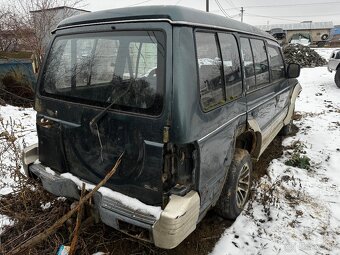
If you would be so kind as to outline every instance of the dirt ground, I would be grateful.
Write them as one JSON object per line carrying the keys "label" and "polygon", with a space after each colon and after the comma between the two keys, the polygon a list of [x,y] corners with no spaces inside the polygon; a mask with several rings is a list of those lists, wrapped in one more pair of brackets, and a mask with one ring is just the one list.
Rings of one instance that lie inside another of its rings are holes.
{"label": "dirt ground", "polygon": [[[130,237],[115,230],[101,223],[95,224],[87,223],[81,230],[78,244],[79,248],[77,254],[92,254],[99,251],[108,252],[105,254],[144,254],[185,255],[194,254],[201,255],[210,253],[223,233],[233,222],[221,218],[211,210],[197,227],[197,229],[177,247],[172,250],[164,250],[157,248],[153,245]],[[25,188],[22,188],[15,193],[5,196],[0,199],[0,214],[8,215],[11,219],[16,219],[16,223],[12,226],[7,227],[0,237],[0,254],[6,254],[17,245],[45,228],[52,225],[56,220],[66,213],[70,205],[69,201],[61,201],[46,192],[39,185],[31,183]],[[60,229],[59,231],[43,242],[29,251],[28,254],[56,254],[58,247],[62,244],[69,244],[69,238],[74,225],[71,221]],[[254,163],[254,177],[255,181],[265,174],[268,167],[272,159],[280,157],[283,151],[282,142],[283,137],[277,136],[265,151],[258,162]],[[41,205],[52,201],[52,207],[43,210]],[[294,126],[293,133],[297,133],[297,128]],[[27,188],[34,185],[34,188]]]}

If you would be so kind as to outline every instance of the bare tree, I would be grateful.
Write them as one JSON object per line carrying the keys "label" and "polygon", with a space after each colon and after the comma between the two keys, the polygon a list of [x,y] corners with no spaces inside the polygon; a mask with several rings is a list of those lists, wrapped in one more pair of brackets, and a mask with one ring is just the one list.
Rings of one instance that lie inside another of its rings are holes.
{"label": "bare tree", "polygon": [[57,24],[63,19],[83,12],[83,10],[77,9],[85,6],[85,0],[14,0],[12,4],[9,8],[10,16],[10,20],[7,24],[9,30],[15,31],[16,35],[20,42],[24,47],[32,50],[38,58],[38,62],[41,62],[41,60],[44,55],[46,48],[51,37],[51,31],[56,28]]}
{"label": "bare tree", "polygon": [[14,34],[14,33],[13,29],[12,31],[9,25],[12,19],[12,14],[10,10],[4,6],[0,6],[0,51],[8,51],[16,48],[17,43],[17,39]]}

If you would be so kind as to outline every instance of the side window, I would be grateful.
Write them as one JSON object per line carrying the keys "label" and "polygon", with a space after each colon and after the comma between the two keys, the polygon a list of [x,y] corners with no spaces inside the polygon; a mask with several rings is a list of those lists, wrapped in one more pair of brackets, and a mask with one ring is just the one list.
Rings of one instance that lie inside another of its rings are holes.
{"label": "side window", "polygon": [[254,56],[255,67],[256,81],[256,86],[267,83],[269,83],[269,72],[267,54],[265,48],[265,46],[264,41],[255,39],[251,39],[251,44]]}
{"label": "side window", "polygon": [[255,76],[254,63],[253,56],[250,44],[249,39],[245,38],[242,38],[240,39],[241,43],[241,56],[244,64],[245,74],[245,80],[246,86],[253,87],[251,86],[255,86]]}
{"label": "side window", "polygon": [[281,53],[279,47],[278,47],[270,45],[268,47],[268,53],[270,60],[270,68],[272,76],[272,79],[273,81],[278,80],[285,77],[285,73],[284,64]]}
{"label": "side window", "polygon": [[237,44],[236,39],[233,35],[227,34],[219,33],[219,38],[221,47],[223,66],[226,94],[227,100],[232,100],[238,97],[242,94],[242,79],[240,61],[239,57],[239,53]]}
{"label": "side window", "polygon": [[221,58],[219,52],[215,33],[197,32],[196,35],[197,57],[200,87],[200,91],[201,101],[204,111],[208,111],[213,109],[220,105],[225,103],[224,88],[221,71]]}

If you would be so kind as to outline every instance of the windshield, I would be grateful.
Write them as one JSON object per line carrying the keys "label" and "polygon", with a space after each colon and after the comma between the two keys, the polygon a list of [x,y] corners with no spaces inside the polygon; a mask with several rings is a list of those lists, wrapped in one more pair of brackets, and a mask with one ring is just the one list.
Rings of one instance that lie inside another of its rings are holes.
{"label": "windshield", "polygon": [[122,32],[80,34],[57,37],[54,41],[48,57],[46,66],[43,74],[42,85],[40,89],[41,94],[57,98],[95,105],[107,106],[114,102],[112,108],[127,111],[157,115],[161,113],[163,102],[165,51],[165,38],[163,33],[158,31],[130,31]]}

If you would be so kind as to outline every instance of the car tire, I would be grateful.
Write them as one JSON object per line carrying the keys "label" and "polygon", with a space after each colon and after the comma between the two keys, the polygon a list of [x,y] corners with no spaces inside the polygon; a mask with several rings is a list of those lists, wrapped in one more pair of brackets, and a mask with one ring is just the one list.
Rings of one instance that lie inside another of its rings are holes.
{"label": "car tire", "polygon": [[336,71],[334,79],[335,83],[339,89],[340,87],[340,69],[339,67]]}
{"label": "car tire", "polygon": [[224,218],[235,220],[242,211],[247,201],[248,201],[252,183],[252,163],[251,158],[247,150],[237,148],[235,151],[234,156],[229,169],[227,178],[225,182],[224,186],[219,199],[215,207],[215,211]]}

